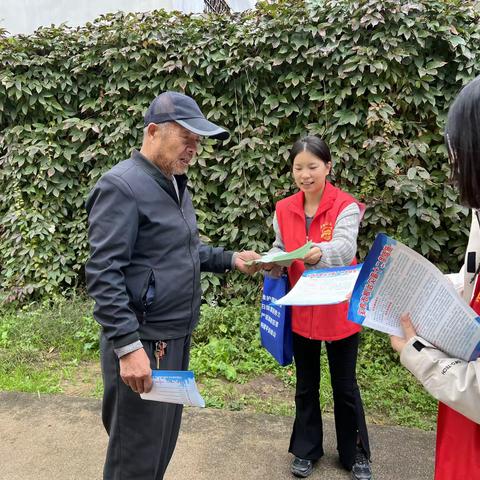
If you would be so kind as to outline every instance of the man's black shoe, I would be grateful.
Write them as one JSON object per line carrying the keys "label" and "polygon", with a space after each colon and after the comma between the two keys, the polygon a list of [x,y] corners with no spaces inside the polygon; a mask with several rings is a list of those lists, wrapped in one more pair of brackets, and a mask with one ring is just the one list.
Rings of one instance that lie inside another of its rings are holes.
{"label": "man's black shoe", "polygon": [[306,478],[312,473],[313,469],[313,460],[304,459],[297,457],[295,457],[291,465],[291,472],[294,476],[302,478]]}
{"label": "man's black shoe", "polygon": [[352,474],[351,476],[352,480],[372,480],[372,474],[369,460],[363,450],[363,449],[358,448],[355,458],[355,462],[352,468]]}

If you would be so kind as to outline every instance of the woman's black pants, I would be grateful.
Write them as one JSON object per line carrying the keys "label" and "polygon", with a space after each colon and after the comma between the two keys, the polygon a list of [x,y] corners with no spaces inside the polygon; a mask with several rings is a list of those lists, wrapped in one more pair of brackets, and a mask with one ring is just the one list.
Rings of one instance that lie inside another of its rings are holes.
{"label": "woman's black pants", "polygon": [[[356,446],[360,443],[369,459],[370,455],[368,435],[360,392],[356,378],[356,363],[359,340],[359,333],[346,338],[326,343],[326,347],[333,393],[335,425],[340,462],[346,469],[350,470],[355,460]],[[293,348],[296,367],[296,393],[295,397],[296,415],[290,442],[289,452],[300,458],[318,460],[323,454],[323,429],[319,395],[320,379],[320,363],[321,341],[308,339],[293,333]]]}

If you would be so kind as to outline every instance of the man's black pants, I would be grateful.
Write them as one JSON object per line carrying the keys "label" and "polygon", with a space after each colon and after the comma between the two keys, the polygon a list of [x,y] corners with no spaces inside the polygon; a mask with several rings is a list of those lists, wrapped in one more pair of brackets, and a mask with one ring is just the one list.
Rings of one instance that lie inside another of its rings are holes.
{"label": "man's black pants", "polygon": [[[142,400],[140,396],[122,382],[119,372],[119,362],[113,350],[113,344],[101,335],[101,360],[104,389],[102,412],[103,423],[109,436],[109,441],[104,471],[104,480],[162,480],[166,469],[174,451],[180,427],[183,405]],[[166,354],[160,364],[161,370],[188,370],[190,336],[177,339],[166,340],[167,346]],[[145,350],[151,362],[151,368],[156,369],[156,360],[154,356],[155,341],[142,341]]]}
{"label": "man's black pants", "polygon": [[[355,459],[356,446],[359,440],[369,458],[370,456],[369,441],[361,397],[356,378],[356,362],[358,349],[359,337],[358,333],[346,338],[326,343],[326,347],[333,393],[335,424],[337,440],[337,447],[341,464],[347,469],[351,469]],[[289,452],[301,458],[313,460],[318,460],[323,454],[323,429],[319,395],[320,379],[320,363],[321,341],[309,339],[293,333],[293,347],[296,366],[297,378],[295,401],[296,407],[296,415],[290,442]]]}

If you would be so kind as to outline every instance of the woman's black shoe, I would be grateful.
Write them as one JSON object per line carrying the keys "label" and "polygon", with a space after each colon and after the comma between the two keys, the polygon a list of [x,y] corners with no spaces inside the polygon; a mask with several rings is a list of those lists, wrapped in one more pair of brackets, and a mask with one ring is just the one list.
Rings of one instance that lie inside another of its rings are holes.
{"label": "woman's black shoe", "polygon": [[372,473],[370,464],[369,460],[366,455],[362,448],[357,447],[357,451],[354,464],[352,468],[352,480],[372,480]]}
{"label": "woman's black shoe", "polygon": [[291,472],[294,476],[302,478],[306,478],[312,473],[313,469],[313,460],[304,459],[297,457],[295,457],[291,465]]}

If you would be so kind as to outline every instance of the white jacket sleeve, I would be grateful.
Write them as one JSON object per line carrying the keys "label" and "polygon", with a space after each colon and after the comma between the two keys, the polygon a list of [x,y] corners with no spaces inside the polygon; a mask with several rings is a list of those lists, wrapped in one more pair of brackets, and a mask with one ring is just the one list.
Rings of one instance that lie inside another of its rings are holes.
{"label": "white jacket sleeve", "polygon": [[422,384],[433,397],[475,422],[480,424],[480,359],[469,362],[450,357],[420,337],[413,337],[402,350],[400,358],[401,362]]}
{"label": "white jacket sleeve", "polygon": [[306,269],[330,268],[349,265],[353,260],[357,251],[357,239],[361,217],[360,209],[356,203],[352,203],[342,210],[336,219],[332,241],[315,243],[316,246],[320,248],[322,255],[318,263],[314,265],[306,265]]}
{"label": "white jacket sleeve", "polygon": [[282,253],[285,251],[285,247],[283,241],[281,233],[276,214],[276,212],[274,213],[273,222],[273,227],[275,235],[275,239],[273,245],[273,247],[267,252],[270,253]]}

